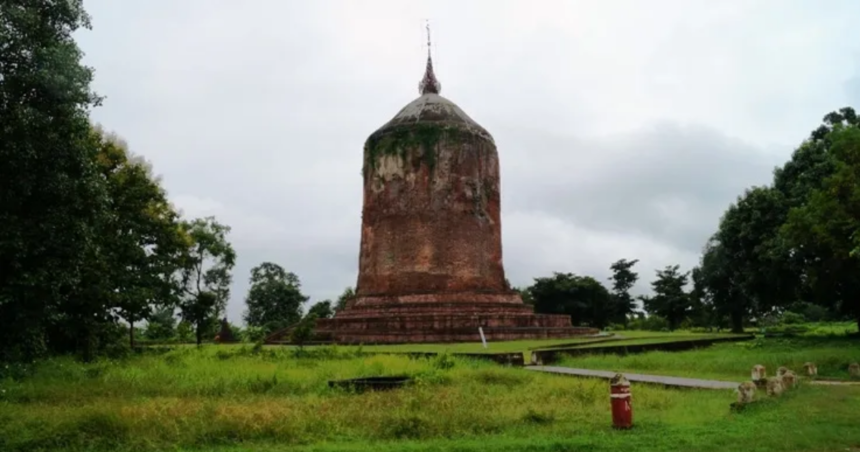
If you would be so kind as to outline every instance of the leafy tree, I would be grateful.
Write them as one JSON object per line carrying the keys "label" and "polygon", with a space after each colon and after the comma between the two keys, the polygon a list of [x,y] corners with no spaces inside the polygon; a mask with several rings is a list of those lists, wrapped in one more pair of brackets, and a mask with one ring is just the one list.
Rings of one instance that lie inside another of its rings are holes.
{"label": "leafy tree", "polygon": [[742,332],[744,319],[785,305],[794,298],[796,281],[779,253],[776,240],[778,232],[785,219],[784,199],[780,192],[770,187],[754,187],[745,191],[736,203],[731,205],[722,217],[715,239],[721,253],[718,271],[728,273],[724,278],[724,283],[730,283],[733,287],[727,297],[717,296],[713,300],[721,312],[726,312],[730,317],[733,332]]}
{"label": "leafy tree", "polygon": [[110,213],[101,225],[102,257],[105,264],[97,276],[104,283],[110,281],[105,293],[111,294],[112,306],[129,324],[129,342],[134,347],[134,323],[148,319],[156,306],[174,306],[181,288],[171,276],[181,269],[181,255],[186,251],[184,238],[179,228],[179,216],[167,200],[166,193],[152,173],[151,166],[143,158],[130,154],[125,143],[114,135],[105,133],[96,127],[92,137],[98,149],[97,159],[99,170],[107,185]]}
{"label": "leafy tree", "polygon": [[815,322],[825,321],[831,318],[831,313],[825,307],[807,302],[799,301],[788,306],[786,312],[793,312],[798,314],[808,321]]}
{"label": "leafy tree", "polygon": [[860,125],[855,111],[850,106],[824,115],[822,125],[794,152],[790,161],[774,172],[774,187],[781,192],[786,199],[786,220],[778,235],[781,253],[780,260],[790,267],[792,274],[790,279],[796,284],[796,297],[816,303],[834,313],[845,310],[841,308],[841,300],[847,288],[846,283],[852,283],[857,274],[841,264],[846,262],[833,258],[832,249],[823,241],[813,240],[802,232],[810,225],[802,226],[804,207],[810,203],[813,196],[818,196],[818,201],[823,200],[822,194],[827,192],[824,185],[834,173],[839,165],[833,145],[846,130],[856,129]]}
{"label": "leafy tree", "polygon": [[179,342],[186,343],[194,340],[195,332],[194,326],[190,323],[183,319],[178,323],[176,330],[176,337]]}
{"label": "leafy tree", "polygon": [[853,124],[845,125],[836,123],[827,136],[834,171],[822,181],[820,188],[813,189],[803,205],[792,209],[782,231],[784,236],[794,249],[802,251],[814,250],[815,260],[813,265],[806,266],[806,275],[810,285],[818,289],[820,303],[828,305],[844,315],[851,316],[860,326],[860,128]]}
{"label": "leafy tree", "polygon": [[569,273],[561,273],[555,272],[552,277],[536,278],[534,284],[528,289],[534,302],[535,312],[549,314],[563,314],[570,315],[574,324],[583,324],[603,328],[609,323],[613,313],[611,306],[611,297],[609,291],[599,282],[590,276],[580,276]]}
{"label": "leafy tree", "polygon": [[217,315],[213,314],[217,309],[218,297],[214,292],[204,290],[191,297],[186,297],[180,305],[181,311],[181,315],[185,321],[194,326],[195,334],[195,341],[198,346],[202,344],[202,340],[204,333],[211,328]]}
{"label": "leafy tree", "polygon": [[267,335],[266,331],[262,327],[247,326],[244,331],[244,335],[243,340],[249,342],[260,343],[264,340]]}
{"label": "leafy tree", "polygon": [[664,267],[665,269],[657,271],[656,279],[652,283],[653,296],[641,297],[647,313],[665,318],[668,323],[670,330],[675,330],[686,317],[691,309],[691,302],[689,294],[684,289],[688,281],[689,273],[680,273],[678,265]]}
{"label": "leafy tree", "polygon": [[80,346],[92,346],[93,326],[109,319],[100,307],[101,301],[76,296],[81,283],[81,270],[92,256],[97,254],[97,224],[105,213],[105,188],[95,169],[95,150],[89,143],[90,126],[87,112],[101,100],[90,89],[93,71],[81,63],[82,53],[71,35],[81,27],[89,28],[89,19],[80,0],[58,2],[49,0],[12,0],[0,2],[0,162],[0,263],[0,357],[12,360],[30,359],[47,351],[52,344],[46,340],[48,328],[63,319],[66,327],[79,329]]}
{"label": "leafy tree", "polygon": [[245,315],[245,321],[250,326],[263,327],[266,331],[270,332],[287,327],[299,321],[302,317],[301,306],[310,298],[302,294],[298,276],[291,272],[287,272],[279,265],[268,262],[264,262],[251,270],[250,287],[246,300],[247,308]]}
{"label": "leafy tree", "polygon": [[707,242],[699,267],[699,271],[694,274],[694,289],[704,304],[710,308],[714,325],[721,329],[727,322],[735,333],[743,332],[743,322],[745,317],[747,305],[738,299],[743,301],[742,285],[737,279],[740,274],[732,267],[733,263],[730,255],[715,236]]}
{"label": "leafy tree", "polygon": [[345,308],[348,301],[355,297],[355,290],[351,286],[344,289],[343,293],[338,297],[334,310],[337,312],[341,311]]}
{"label": "leafy tree", "polygon": [[318,318],[324,319],[333,317],[334,313],[332,309],[332,304],[330,300],[326,300],[315,303],[309,310],[308,315],[314,314]]}
{"label": "leafy tree", "polygon": [[528,287],[519,287],[513,289],[519,293],[522,299],[524,304],[530,305],[534,305],[534,301]]}
{"label": "leafy tree", "polygon": [[663,318],[657,315],[650,315],[646,316],[643,312],[640,311],[635,314],[628,324],[628,328],[633,330],[650,331],[665,331],[669,329],[668,322]]}
{"label": "leafy tree", "polygon": [[[708,267],[704,262],[699,266],[695,267],[691,272],[690,278],[693,284],[690,294],[691,311],[690,316],[694,326],[712,328],[719,330],[725,328],[728,324],[728,319],[724,313],[718,309],[717,305],[714,301],[715,291],[709,286],[713,284],[719,292],[719,282],[716,277],[723,268],[712,266],[711,255],[707,259]],[[709,277],[715,278],[712,280],[708,280]]]}
{"label": "leafy tree", "polygon": [[718,323],[728,317],[734,331],[741,331],[746,317],[768,318],[799,300],[808,300],[826,310],[860,318],[856,300],[860,299],[860,265],[850,257],[858,243],[851,244],[858,224],[852,222],[851,207],[855,200],[852,193],[857,181],[853,171],[856,160],[852,160],[856,147],[856,135],[860,121],[854,109],[846,107],[823,116],[822,124],[798,148],[787,163],[774,171],[773,186],[749,188],[722,216],[718,230],[705,247],[698,275],[694,275],[694,302],[702,300],[701,309],[708,310]]}
{"label": "leafy tree", "polygon": [[630,290],[634,286],[638,279],[638,274],[632,271],[632,267],[639,261],[637,260],[629,261],[625,259],[620,259],[610,266],[613,273],[610,279],[612,282],[612,321],[619,323],[627,323],[628,315],[632,314],[636,309],[635,299],[630,294]]}
{"label": "leafy tree", "polygon": [[170,307],[163,307],[154,311],[148,319],[145,335],[148,339],[155,340],[168,340],[177,336],[177,319],[174,314],[174,309],[171,305]]}
{"label": "leafy tree", "polygon": [[184,320],[194,325],[197,345],[202,343],[203,334],[213,326],[214,322],[224,310],[229,296],[229,288],[232,278],[230,272],[235,264],[236,255],[227,238],[230,228],[217,222],[212,216],[183,223],[182,228],[188,241],[188,250],[183,257],[183,267],[180,274],[181,278],[182,296],[180,304],[181,315]]}
{"label": "leafy tree", "polygon": [[313,338],[314,334],[315,323],[317,319],[315,314],[311,313],[302,319],[291,332],[290,337],[291,342],[299,346],[299,349],[302,350],[304,345]]}

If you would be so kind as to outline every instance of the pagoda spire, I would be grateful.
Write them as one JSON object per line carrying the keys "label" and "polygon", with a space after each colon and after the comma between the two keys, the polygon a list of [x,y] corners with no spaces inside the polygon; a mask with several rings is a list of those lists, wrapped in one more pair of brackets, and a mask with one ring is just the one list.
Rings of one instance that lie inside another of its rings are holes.
{"label": "pagoda spire", "polygon": [[438,95],[441,90],[441,85],[436,78],[433,68],[431,53],[431,41],[429,21],[426,23],[427,43],[427,59],[425,71],[423,78],[419,83],[419,91],[422,96],[430,93]]}

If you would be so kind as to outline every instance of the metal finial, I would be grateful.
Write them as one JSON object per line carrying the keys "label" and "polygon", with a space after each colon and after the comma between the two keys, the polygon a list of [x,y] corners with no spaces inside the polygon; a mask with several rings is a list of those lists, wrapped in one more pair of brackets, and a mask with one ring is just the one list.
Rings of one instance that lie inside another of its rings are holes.
{"label": "metal finial", "polygon": [[425,73],[422,79],[419,83],[419,94],[424,95],[429,93],[438,94],[441,90],[441,85],[436,78],[434,73],[431,54],[431,39],[429,21],[426,21],[427,45],[427,53],[428,51]]}
{"label": "metal finial", "polygon": [[427,46],[428,58],[430,57],[431,51],[431,35],[430,31],[429,20],[425,20],[425,26],[427,38]]}

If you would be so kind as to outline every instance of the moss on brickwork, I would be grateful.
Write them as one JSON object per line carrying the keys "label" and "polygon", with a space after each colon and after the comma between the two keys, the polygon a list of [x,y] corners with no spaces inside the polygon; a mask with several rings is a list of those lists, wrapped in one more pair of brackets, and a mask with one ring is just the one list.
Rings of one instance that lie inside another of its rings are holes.
{"label": "moss on brickwork", "polygon": [[380,157],[384,155],[398,156],[406,162],[410,152],[420,148],[422,157],[421,161],[427,165],[432,172],[436,165],[438,144],[443,140],[450,144],[458,145],[475,140],[476,136],[469,132],[456,127],[437,124],[424,124],[406,125],[397,127],[379,134],[372,135],[365,144],[364,174],[367,175],[369,170],[375,169]]}

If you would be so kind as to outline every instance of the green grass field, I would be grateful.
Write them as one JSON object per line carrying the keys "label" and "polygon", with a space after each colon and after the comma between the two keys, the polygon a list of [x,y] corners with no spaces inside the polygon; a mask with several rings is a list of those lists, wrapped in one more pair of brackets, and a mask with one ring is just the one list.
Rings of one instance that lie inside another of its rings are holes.
{"label": "green grass field", "polygon": [[[607,339],[611,339],[613,344],[664,342],[669,342],[677,340],[702,339],[717,337],[729,337],[734,336],[729,334],[697,334],[684,331],[670,332],[622,331],[613,333],[611,337],[603,336],[560,339],[543,339],[512,341],[489,341],[485,349],[480,341],[465,343],[396,344],[392,345],[369,345],[361,346],[361,350],[368,352],[403,353],[479,353],[487,354],[500,353],[526,352],[530,350],[569,345],[573,347],[585,346],[591,342],[600,341],[596,346],[610,345]],[[355,350],[359,346],[339,346],[345,350]],[[289,345],[278,345],[270,347],[281,348],[294,348]],[[228,347],[236,347],[242,345],[231,345]]]}
{"label": "green grass field", "polygon": [[[809,322],[794,326],[804,327],[807,331],[800,335],[810,337],[833,336],[842,336],[852,334],[856,334],[859,332],[857,323],[852,321],[845,321],[841,322]],[[761,332],[761,328],[756,329],[749,329],[748,332],[753,333]]]}
{"label": "green grass field", "polygon": [[593,344],[585,343],[574,347],[578,349],[584,349],[600,347],[621,347],[631,345],[660,344],[683,341],[692,341],[736,337],[740,337],[744,335],[718,334],[698,334],[682,335],[678,334],[668,336],[656,335],[652,337],[637,337],[606,342],[602,342]]}
{"label": "green grass field", "polygon": [[[148,353],[123,360],[84,364],[57,358],[39,364],[32,375],[16,380],[0,380],[0,450],[12,452],[47,450],[78,451],[324,451],[347,450],[370,451],[550,451],[573,450],[614,451],[840,451],[860,446],[860,425],[857,421],[860,387],[802,386],[778,400],[766,400],[742,413],[730,413],[733,391],[674,390],[644,385],[633,387],[636,429],[626,432],[611,430],[607,382],[600,380],[546,375],[489,363],[443,357],[416,360],[394,355],[358,356],[350,348],[316,347],[300,358],[291,348],[209,347],[182,348],[161,354]],[[828,362],[851,360],[859,347],[845,344],[792,345],[770,339],[747,349],[731,343],[672,355],[653,353],[627,357],[630,369],[646,370],[648,362],[662,363],[663,369],[685,371],[700,367],[713,374],[749,374],[747,361],[788,356],[799,363],[812,355],[824,372]],[[328,379],[405,374],[415,377],[413,386],[389,392],[357,394],[328,389]],[[607,361],[591,361],[599,369]]]}
{"label": "green grass field", "polygon": [[535,348],[567,344],[577,345],[604,338],[597,338],[586,337],[582,338],[532,340],[488,342],[486,349],[481,342],[469,343],[459,343],[447,344],[443,343],[433,344],[405,344],[364,346],[363,349],[369,352],[384,352],[401,353],[418,352],[441,353],[504,353],[523,352]]}
{"label": "green grass field", "polygon": [[847,366],[852,362],[860,362],[860,341],[843,337],[825,338],[811,338],[757,339],[750,341],[716,344],[705,349],[677,352],[652,352],[622,356],[607,354],[600,354],[563,358],[557,365],[562,366],[675,376],[722,379],[730,381],[742,381],[748,379],[753,365],[763,364],[771,375],[781,366],[786,366],[801,375],[804,362],[814,362],[818,367],[820,376],[848,378]]}
{"label": "green grass field", "polygon": [[[388,345],[337,345],[335,349],[345,352],[363,351],[369,353],[438,353],[470,353],[487,354],[525,352],[531,349],[554,346],[565,345],[577,346],[601,339],[606,339],[606,337],[585,337],[581,338],[553,339],[488,342],[486,349],[481,342],[457,343],[396,344]],[[251,346],[245,342],[236,344],[207,344],[225,350],[232,350]],[[265,345],[264,348],[268,350],[294,350],[298,348],[293,345],[283,344],[281,345]],[[157,348],[195,348],[194,344],[179,344],[175,345],[165,345],[153,346]],[[327,349],[333,348],[328,345],[309,345],[304,348],[308,350]]]}

